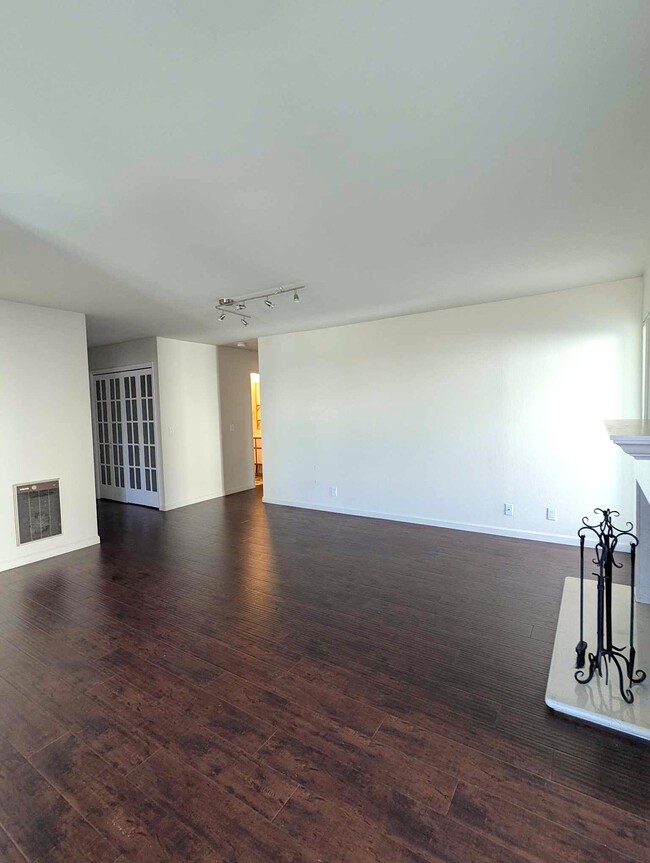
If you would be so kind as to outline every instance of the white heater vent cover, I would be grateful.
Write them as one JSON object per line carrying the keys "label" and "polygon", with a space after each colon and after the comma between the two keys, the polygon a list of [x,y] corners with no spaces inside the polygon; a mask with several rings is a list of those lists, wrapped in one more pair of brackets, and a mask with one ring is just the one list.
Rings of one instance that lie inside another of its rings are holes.
{"label": "white heater vent cover", "polygon": [[62,528],[59,483],[58,479],[33,483],[27,483],[14,486],[17,540],[19,545],[62,534]]}

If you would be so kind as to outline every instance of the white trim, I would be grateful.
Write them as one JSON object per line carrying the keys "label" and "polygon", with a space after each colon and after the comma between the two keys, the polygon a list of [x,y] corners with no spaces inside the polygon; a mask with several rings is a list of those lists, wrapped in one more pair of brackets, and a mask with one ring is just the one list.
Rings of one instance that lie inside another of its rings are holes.
{"label": "white trim", "polygon": [[650,436],[609,436],[613,443],[618,446],[627,454],[631,456],[636,460],[650,460]]}
{"label": "white trim", "polygon": [[[264,496],[263,503],[356,516],[414,524],[514,538],[568,545],[579,545],[578,535],[567,535],[547,533],[509,528],[502,528],[490,525],[484,525],[398,514],[362,510],[358,509],[269,498]],[[628,547],[622,543],[620,548],[624,549]],[[587,545],[594,546],[588,540]]]}
{"label": "white trim", "polygon": [[224,495],[228,495],[254,489],[256,487],[254,483],[253,485],[245,484],[238,487],[229,488],[224,491]]}
{"label": "white trim", "polygon": [[114,367],[103,369],[94,369],[90,371],[91,377],[95,375],[104,375],[117,374],[127,372],[145,370],[152,368],[155,360],[150,360],[145,362]]}
{"label": "white trim", "polygon": [[167,511],[211,500],[221,498],[226,494],[223,490],[219,492],[213,493],[195,498],[184,499],[179,501],[167,502],[158,508],[162,511]]}
{"label": "white trim", "polygon": [[[93,536],[73,543],[57,546],[54,548],[48,548],[42,547],[38,550],[26,555],[22,555],[18,558],[11,559],[7,559],[0,561],[0,572],[10,570],[27,564],[54,557],[91,546],[96,545],[100,543],[100,538],[97,534]],[[56,539],[55,536],[50,539]]]}

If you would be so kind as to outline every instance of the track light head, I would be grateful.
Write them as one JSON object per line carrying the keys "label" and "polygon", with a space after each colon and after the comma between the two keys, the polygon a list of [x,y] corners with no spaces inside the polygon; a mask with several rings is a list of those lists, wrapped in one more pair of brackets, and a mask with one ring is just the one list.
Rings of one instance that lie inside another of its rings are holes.
{"label": "track light head", "polygon": [[242,325],[244,326],[248,326],[248,322],[246,318],[242,317],[241,320]]}
{"label": "track light head", "polygon": [[241,302],[237,304],[236,308],[238,311],[242,311],[246,309],[246,304],[243,302]]}
{"label": "track light head", "polygon": [[294,290],[293,298],[293,302],[295,303],[299,303],[300,301],[300,299],[299,294],[297,290]]}
{"label": "track light head", "polygon": [[271,309],[274,308],[274,303],[267,297],[264,301],[264,303],[267,307]]}
{"label": "track light head", "polygon": [[226,317],[225,313],[221,313],[219,316],[218,320],[222,322],[224,321]]}

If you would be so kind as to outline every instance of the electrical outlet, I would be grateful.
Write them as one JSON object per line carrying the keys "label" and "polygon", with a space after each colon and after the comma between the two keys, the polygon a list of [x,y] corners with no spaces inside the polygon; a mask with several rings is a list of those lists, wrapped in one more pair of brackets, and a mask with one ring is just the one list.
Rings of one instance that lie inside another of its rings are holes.
{"label": "electrical outlet", "polygon": [[338,495],[338,488],[334,486],[330,487],[330,496],[335,497],[339,496]]}
{"label": "electrical outlet", "polygon": [[513,516],[514,514],[514,505],[510,503],[505,503],[504,506],[504,515],[507,516]]}
{"label": "electrical outlet", "polygon": [[234,432],[235,430],[235,425],[236,424],[232,423],[230,425],[230,432]]}
{"label": "electrical outlet", "polygon": [[557,520],[557,509],[554,507],[547,507],[546,512],[546,516],[547,520],[549,520],[553,521]]}

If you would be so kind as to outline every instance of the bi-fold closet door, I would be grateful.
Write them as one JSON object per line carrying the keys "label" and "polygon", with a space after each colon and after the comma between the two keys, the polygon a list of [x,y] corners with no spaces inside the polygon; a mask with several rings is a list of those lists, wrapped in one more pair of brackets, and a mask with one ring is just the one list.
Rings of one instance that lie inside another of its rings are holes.
{"label": "bi-fold closet door", "polygon": [[150,366],[126,371],[110,372],[93,375],[92,387],[97,479],[100,497],[124,502],[159,507],[159,468],[153,371]]}

